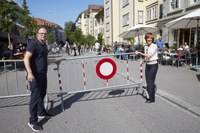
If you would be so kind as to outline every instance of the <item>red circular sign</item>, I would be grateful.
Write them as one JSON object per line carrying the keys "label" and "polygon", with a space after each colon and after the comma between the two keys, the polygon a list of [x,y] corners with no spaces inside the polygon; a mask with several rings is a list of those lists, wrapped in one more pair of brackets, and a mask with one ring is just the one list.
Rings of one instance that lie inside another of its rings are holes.
{"label": "red circular sign", "polygon": [[116,74],[117,68],[116,64],[115,63],[112,59],[108,58],[105,58],[101,60],[97,63],[96,68],[96,72],[98,76],[102,79],[107,80],[111,78]]}

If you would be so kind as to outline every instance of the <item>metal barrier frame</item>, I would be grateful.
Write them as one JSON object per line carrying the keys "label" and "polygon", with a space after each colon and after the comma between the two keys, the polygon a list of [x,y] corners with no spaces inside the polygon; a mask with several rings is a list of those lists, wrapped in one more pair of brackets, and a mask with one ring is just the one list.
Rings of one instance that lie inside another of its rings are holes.
{"label": "metal barrier frame", "polygon": [[[140,66],[140,77],[141,81],[140,82],[132,83],[135,81],[128,76],[127,82],[129,83],[115,86],[113,86],[102,87],[98,88],[88,89],[84,87],[82,90],[75,91],[63,92],[61,82],[60,76],[61,78],[60,72],[60,68],[58,63],[57,67],[57,69],[59,84],[59,88],[60,90],[59,95],[61,99],[61,110],[63,111],[65,110],[64,105],[63,95],[66,94],[72,94],[86,92],[102,90],[114,90],[128,88],[135,87],[138,94],[140,89],[141,91],[142,89],[142,95],[145,95],[148,99],[149,97],[148,93],[146,89],[142,87],[143,81],[141,74],[142,74],[142,66]],[[109,57],[113,57],[117,55],[121,56],[122,55],[132,55],[132,57],[134,57],[136,56],[132,54],[134,53],[122,53],[120,54],[112,54],[104,55],[92,56],[76,57],[72,57],[60,59],[61,63],[63,61],[69,62],[68,61],[80,60],[87,59],[98,58]],[[127,57],[127,61],[128,63],[128,59]],[[84,62],[82,61],[81,61],[82,63]]]}

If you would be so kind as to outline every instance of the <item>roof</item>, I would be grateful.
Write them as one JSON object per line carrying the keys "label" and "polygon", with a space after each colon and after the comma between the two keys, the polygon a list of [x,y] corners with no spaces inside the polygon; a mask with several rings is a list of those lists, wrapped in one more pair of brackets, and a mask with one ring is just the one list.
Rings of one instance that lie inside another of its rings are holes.
{"label": "roof", "polygon": [[89,4],[88,9],[95,10],[100,10],[104,8],[104,6],[102,5],[90,5]]}
{"label": "roof", "polygon": [[63,28],[59,25],[49,21],[39,18],[34,18],[36,21],[38,26],[39,25],[46,25],[50,27],[55,28],[61,29]]}

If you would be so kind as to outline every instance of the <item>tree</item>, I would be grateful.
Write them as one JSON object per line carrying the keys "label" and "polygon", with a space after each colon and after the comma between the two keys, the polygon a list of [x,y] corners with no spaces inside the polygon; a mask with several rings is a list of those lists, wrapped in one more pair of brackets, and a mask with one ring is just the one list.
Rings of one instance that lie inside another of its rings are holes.
{"label": "tree", "polygon": [[37,28],[37,24],[35,20],[33,20],[35,19],[29,16],[30,14],[30,12],[27,5],[26,0],[23,0],[22,9],[21,7],[20,14],[21,12],[20,17],[21,22],[25,25],[24,29],[22,31],[23,36],[27,39],[30,37],[33,37],[31,38],[35,37]]}
{"label": "tree", "polygon": [[126,39],[129,43],[130,41],[131,46],[132,44],[132,47],[135,41],[135,39],[133,38],[128,38]]}
{"label": "tree", "polygon": [[70,41],[71,39],[74,40],[70,37],[72,33],[73,32],[74,32],[76,28],[75,27],[75,23],[72,21],[70,21],[68,22],[65,23],[65,27],[64,31],[65,29],[66,40]]}
{"label": "tree", "polygon": [[95,44],[95,40],[96,40],[94,36],[90,35],[87,35],[86,38],[86,45],[87,43],[90,47],[91,46]]}
{"label": "tree", "polygon": [[99,32],[97,41],[102,45],[103,43],[103,35],[104,34],[100,33]]}
{"label": "tree", "polygon": [[79,41],[81,41],[83,34],[82,36],[82,31],[79,29],[77,29],[74,31],[76,43],[82,43]]}
{"label": "tree", "polygon": [[49,44],[51,44],[55,42],[56,40],[54,32],[50,32],[48,35],[48,39],[47,39]]}
{"label": "tree", "polygon": [[1,18],[0,25],[0,29],[1,31],[9,33],[8,34],[8,40],[10,44],[10,35],[13,31],[17,29],[17,27],[16,22],[19,17],[17,13],[19,12],[19,8],[15,2],[6,0],[0,0],[0,14]]}

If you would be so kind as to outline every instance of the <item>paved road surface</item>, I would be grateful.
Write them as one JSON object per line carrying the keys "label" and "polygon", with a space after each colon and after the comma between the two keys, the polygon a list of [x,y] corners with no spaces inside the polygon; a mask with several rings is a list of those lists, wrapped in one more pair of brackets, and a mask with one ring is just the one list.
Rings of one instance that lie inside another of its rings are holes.
{"label": "paved road surface", "polygon": [[[61,113],[60,106],[60,98],[55,94],[50,95],[49,111],[55,115],[52,119],[41,119],[40,122],[44,127],[43,133],[106,133],[171,133],[200,133],[200,118],[198,113],[200,105],[200,85],[197,77],[200,73],[189,70],[184,67],[177,68],[175,67],[160,65],[156,81],[157,83],[158,89],[156,97],[156,102],[151,104],[145,103],[145,99],[140,95],[136,93],[134,88],[114,91],[99,91],[84,93],[80,93],[73,95],[64,95],[65,107],[65,111]],[[28,97],[20,97],[22,98],[8,99],[0,99],[0,133],[29,133],[33,131],[27,126],[27,124],[29,114],[28,111]],[[50,82],[57,80],[57,76],[56,73],[51,73],[50,78]],[[50,86],[48,91],[53,91],[58,88],[57,84]],[[51,72],[56,67],[52,65],[49,72]]]}

